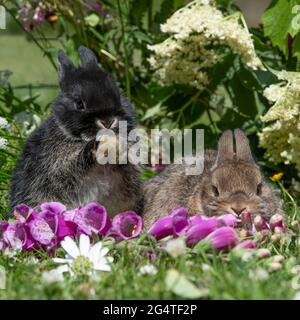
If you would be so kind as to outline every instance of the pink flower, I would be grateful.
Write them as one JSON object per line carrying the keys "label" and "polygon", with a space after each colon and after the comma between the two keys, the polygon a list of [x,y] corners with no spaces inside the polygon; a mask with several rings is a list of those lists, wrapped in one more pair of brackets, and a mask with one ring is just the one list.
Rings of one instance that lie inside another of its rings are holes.
{"label": "pink flower", "polygon": [[34,247],[34,242],[27,228],[24,224],[19,221],[17,221],[13,223],[8,225],[6,229],[3,233],[3,236],[4,242],[14,250],[29,249]]}
{"label": "pink flower", "polygon": [[159,240],[168,236],[173,235],[177,235],[181,233],[184,229],[189,224],[188,211],[186,208],[177,208],[169,215],[158,220],[152,225],[148,231],[148,235],[149,234],[153,236],[158,240]]}
{"label": "pink flower", "polygon": [[263,217],[259,215],[257,215],[254,219],[254,226],[256,230],[257,231],[261,231],[267,229],[269,229],[269,227]]}
{"label": "pink flower", "polygon": [[269,221],[270,227],[273,232],[275,228],[276,227],[284,228],[284,219],[282,215],[278,213],[271,216],[271,217]]}
{"label": "pink flower", "polygon": [[218,222],[217,218],[213,217],[206,220],[203,220],[196,224],[191,226],[187,231],[186,234],[186,242],[188,246],[194,245],[207,236],[212,232],[217,229],[218,223]]}
{"label": "pink flower", "polygon": [[238,242],[238,237],[234,229],[230,227],[225,226],[217,229],[208,235],[205,239],[210,241],[213,248],[219,250],[223,250],[225,251],[236,246]]}
{"label": "pink flower", "polygon": [[223,215],[222,215],[217,218],[219,227],[220,226],[224,226],[235,227],[237,224],[239,220],[233,215],[231,214],[225,214]]}
{"label": "pink flower", "polygon": [[142,230],[143,226],[143,221],[141,217],[134,212],[132,211],[126,211],[115,216],[112,221],[112,226],[109,232],[109,234],[117,240],[127,240],[138,236]]}
{"label": "pink flower", "polygon": [[78,228],[78,234],[84,233],[92,237],[92,233],[95,233],[103,237],[111,227],[111,223],[105,208],[97,203],[90,203],[83,207],[75,210],[73,217],[73,222],[77,224]]}
{"label": "pink flower", "polygon": [[237,244],[235,248],[238,249],[255,249],[257,246],[255,242],[256,241],[250,240],[246,240],[244,241],[243,241],[238,244]]}

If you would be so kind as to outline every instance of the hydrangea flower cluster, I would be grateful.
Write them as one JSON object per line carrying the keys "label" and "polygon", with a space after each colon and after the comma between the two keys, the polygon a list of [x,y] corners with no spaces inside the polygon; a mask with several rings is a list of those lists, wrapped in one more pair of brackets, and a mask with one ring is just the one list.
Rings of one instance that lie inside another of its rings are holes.
{"label": "hydrangea flower cluster", "polygon": [[[127,240],[137,237],[143,229],[143,219],[133,211],[126,211],[115,216],[111,221],[104,207],[96,203],[91,203],[79,208],[68,211],[63,204],[55,202],[41,204],[35,210],[23,204],[17,206],[15,210],[16,221],[9,223],[5,221],[0,222],[0,250],[7,248],[14,250],[21,250],[44,249],[50,251],[63,244],[63,240],[78,238],[84,235],[92,239],[94,234],[101,237],[108,236],[113,238],[117,241]],[[277,235],[288,232],[283,221],[283,216],[279,213],[271,217],[267,224],[261,216],[256,216],[253,221],[250,213],[245,212],[238,218],[230,214],[225,214],[220,216],[208,217],[200,214],[190,217],[187,208],[176,208],[171,214],[156,221],[146,232],[158,241],[163,239],[163,243],[171,237],[176,238],[181,237],[185,242],[187,246],[192,246],[202,241],[210,243],[212,248],[219,250],[227,250],[234,247],[245,248],[256,248],[256,241],[252,240],[241,241],[241,239],[249,238],[256,234],[256,240],[261,241],[273,232]],[[241,225],[243,228],[238,229]]]}
{"label": "hydrangea flower cluster", "polygon": [[300,173],[300,126],[299,122],[300,110],[300,74],[295,72],[280,71],[277,75],[278,79],[281,80],[278,84],[274,84],[268,87],[264,91],[264,95],[273,105],[262,118],[265,125],[261,133],[259,133],[260,146],[266,149],[266,156],[268,159],[276,164],[283,162],[286,164],[294,164]]}
{"label": "hydrangea flower cluster", "polygon": [[229,47],[233,52],[241,56],[242,61],[249,67],[254,69],[263,68],[262,64],[255,52],[254,46],[249,32],[240,22],[241,15],[239,13],[226,16],[208,1],[198,0],[191,3],[174,13],[161,27],[162,32],[171,34],[171,36],[161,43],[147,47],[155,53],[150,57],[149,61],[162,83],[170,83],[187,84],[202,89],[209,81],[207,70],[214,65],[223,57],[217,52],[218,47],[223,46]]}

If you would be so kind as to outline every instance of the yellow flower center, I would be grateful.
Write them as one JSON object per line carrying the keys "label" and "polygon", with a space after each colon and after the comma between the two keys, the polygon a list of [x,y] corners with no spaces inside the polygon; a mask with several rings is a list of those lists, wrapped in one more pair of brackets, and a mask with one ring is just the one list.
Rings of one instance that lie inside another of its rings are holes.
{"label": "yellow flower center", "polygon": [[92,263],[87,257],[81,256],[77,256],[79,257],[75,258],[73,262],[72,261],[71,270],[77,275],[87,275],[91,273],[92,271]]}

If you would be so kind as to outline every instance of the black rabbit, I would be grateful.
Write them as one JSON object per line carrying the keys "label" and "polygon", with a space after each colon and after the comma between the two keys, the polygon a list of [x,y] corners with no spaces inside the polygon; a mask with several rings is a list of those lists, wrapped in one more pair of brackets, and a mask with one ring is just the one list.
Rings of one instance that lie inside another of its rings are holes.
{"label": "black rabbit", "polygon": [[81,61],[81,66],[76,67],[62,50],[58,51],[58,77],[61,90],[53,105],[53,112],[39,128],[31,134],[26,143],[22,153],[13,172],[10,189],[10,207],[12,211],[19,202],[34,206],[46,201],[60,201],[71,209],[90,202],[97,201],[106,206],[108,213],[112,215],[125,210],[139,210],[141,184],[139,167],[131,164],[110,164],[100,165],[98,159],[100,146],[114,142],[109,138],[100,143],[96,137],[100,129],[111,128],[118,136],[118,121],[127,121],[128,132],[136,126],[136,118],[133,108],[129,102],[119,91],[110,75],[106,73],[98,67],[96,57],[92,51],[82,46],[77,50]]}

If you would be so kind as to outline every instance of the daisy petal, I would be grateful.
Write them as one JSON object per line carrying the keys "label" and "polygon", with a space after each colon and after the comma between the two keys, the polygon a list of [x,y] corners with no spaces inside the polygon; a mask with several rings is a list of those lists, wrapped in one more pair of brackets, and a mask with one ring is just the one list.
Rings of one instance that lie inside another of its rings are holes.
{"label": "daisy petal", "polygon": [[100,252],[100,256],[103,257],[109,252],[109,249],[106,247],[102,248],[102,250]]}
{"label": "daisy petal", "polygon": [[94,269],[100,271],[110,271],[111,269],[111,267],[109,265],[105,264],[96,264],[95,266],[94,264]]}
{"label": "daisy petal", "polygon": [[80,254],[83,256],[87,257],[89,253],[90,245],[90,240],[88,236],[84,234],[82,234],[81,233],[80,238],[79,244]]}
{"label": "daisy petal", "polygon": [[102,242],[97,242],[96,244],[91,247],[93,248],[91,248],[89,253],[89,257],[93,262],[97,262],[98,261],[100,257],[100,253],[102,248]]}
{"label": "daisy petal", "polygon": [[57,263],[61,264],[68,263],[68,259],[60,258],[53,258],[53,260],[56,264]]}
{"label": "daisy petal", "polygon": [[66,237],[61,243],[61,245],[66,252],[73,258],[75,258],[79,256],[80,254],[79,248],[77,246],[74,240],[73,241],[70,237]]}

